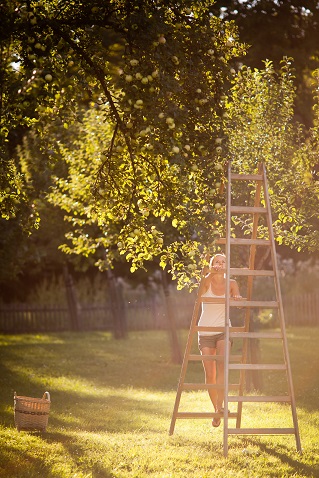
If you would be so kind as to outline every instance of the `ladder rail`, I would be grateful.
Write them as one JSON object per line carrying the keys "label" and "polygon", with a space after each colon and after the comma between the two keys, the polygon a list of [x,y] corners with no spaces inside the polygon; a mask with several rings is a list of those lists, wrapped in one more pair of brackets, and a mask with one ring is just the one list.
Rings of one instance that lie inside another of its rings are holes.
{"label": "ladder rail", "polygon": [[231,225],[231,163],[229,160],[228,167],[228,179],[227,186],[226,209],[226,252],[225,250],[226,258],[226,280],[225,303],[225,334],[224,357],[224,418],[223,441],[224,456],[227,456],[228,452],[228,406],[229,384],[229,362],[230,348],[229,344],[230,336],[229,326],[230,322],[230,247]]}
{"label": "ladder rail", "polygon": [[300,453],[301,449],[301,443],[296,408],[296,404],[293,385],[291,367],[290,363],[284,316],[283,303],[281,293],[280,283],[278,273],[277,257],[275,247],[275,240],[272,225],[272,219],[270,201],[268,186],[266,175],[265,165],[263,165],[263,173],[265,185],[265,191],[264,191],[266,206],[268,210],[268,215],[267,215],[269,222],[268,224],[269,236],[272,245],[271,250],[273,265],[273,269],[275,273],[274,281],[279,305],[280,324],[283,340],[283,347],[285,362],[286,362],[288,381],[289,393],[291,397],[292,407],[292,416],[295,430],[297,449]]}
{"label": "ladder rail", "polygon": [[191,325],[189,331],[188,338],[184,354],[178,385],[175,401],[171,422],[169,431],[169,435],[173,435],[179,406],[185,378],[187,370],[188,359],[191,351],[193,341],[194,333],[194,329],[197,324],[199,310],[201,303],[200,298],[201,294],[200,293],[203,287],[203,279],[199,286],[199,290],[195,302],[191,321]]}

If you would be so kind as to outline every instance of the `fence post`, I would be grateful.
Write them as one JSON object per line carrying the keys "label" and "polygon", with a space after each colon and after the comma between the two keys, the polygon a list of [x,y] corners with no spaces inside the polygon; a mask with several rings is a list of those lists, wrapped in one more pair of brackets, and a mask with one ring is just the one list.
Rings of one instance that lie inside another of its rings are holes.
{"label": "fence post", "polygon": [[80,330],[80,307],[76,295],[75,288],[72,277],[68,269],[68,265],[65,263],[63,267],[63,273],[66,289],[67,301],[68,303],[70,320],[72,329],[76,331]]}

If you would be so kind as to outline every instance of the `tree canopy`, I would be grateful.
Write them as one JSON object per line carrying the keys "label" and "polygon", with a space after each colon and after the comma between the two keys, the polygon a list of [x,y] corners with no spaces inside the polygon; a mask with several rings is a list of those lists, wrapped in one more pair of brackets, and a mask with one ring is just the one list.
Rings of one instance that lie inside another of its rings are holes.
{"label": "tree canopy", "polygon": [[[98,222],[108,231],[103,242],[111,261],[115,242],[120,252],[133,253],[133,270],[152,257],[151,244],[155,251],[163,247],[162,233],[159,226],[147,220],[149,213],[159,223],[169,220],[173,231],[167,247],[168,260],[174,262],[182,243],[187,252],[193,249],[190,240],[195,234],[202,244],[212,243],[216,212],[220,206],[217,191],[223,175],[222,151],[220,134],[227,89],[235,70],[235,57],[244,54],[244,46],[239,42],[236,28],[233,22],[226,22],[210,13],[211,2],[160,2],[148,0],[143,2],[135,1],[88,2],[84,5],[80,2],[7,2],[5,19],[1,31],[3,88],[2,95],[2,137],[11,140],[14,135],[18,135],[22,126],[33,127],[44,133],[47,122],[59,119],[63,128],[67,129],[77,118],[76,104],[92,99],[99,104],[111,131],[111,139],[101,146],[99,165],[94,172],[95,178],[96,207],[99,212]],[[213,207],[204,208],[208,197],[213,199]],[[4,214],[9,209],[3,200]]]}
{"label": "tree canopy", "polygon": [[[293,70],[289,58],[283,61],[277,72],[270,60],[259,70],[241,66],[247,49],[240,40],[235,22],[231,20],[236,2],[229,2],[221,15],[216,2],[137,0],[91,0],[84,3],[76,0],[65,2],[44,0],[12,2],[8,0],[2,4],[4,20],[0,28],[1,52],[1,123],[2,173],[1,210],[3,218],[18,218],[25,203],[24,226],[38,221],[34,206],[42,193],[40,185],[32,189],[27,173],[32,169],[33,157],[20,150],[25,166],[24,176],[14,168],[15,149],[28,130],[37,131],[39,147],[46,158],[44,172],[50,176],[50,201],[64,210],[69,222],[68,242],[64,247],[65,252],[93,256],[101,269],[110,267],[113,261],[125,256],[133,271],[155,259],[163,268],[168,267],[181,286],[190,284],[206,254],[214,248],[214,240],[222,231],[224,198],[222,192],[225,162],[230,159],[239,170],[253,169],[259,160],[269,164],[279,238],[300,248],[306,247],[306,236],[311,234],[315,243],[315,226],[317,219],[317,186],[311,175],[316,147],[317,127],[312,128],[309,139],[293,121],[295,94]],[[300,196],[304,187],[312,194],[308,204]],[[309,213],[313,219],[310,230],[306,225]],[[245,17],[241,2],[236,7]],[[66,165],[60,169],[55,166],[60,162]],[[291,186],[297,178],[299,187]],[[36,166],[41,172],[41,160]]]}
{"label": "tree canopy", "polygon": [[[318,203],[319,193],[318,182],[314,175],[314,170],[317,163],[318,145],[318,95],[314,100],[314,127],[308,130],[294,122],[294,103],[296,94],[294,83],[293,66],[290,58],[281,61],[280,69],[276,70],[271,62],[265,62],[264,69],[260,70],[243,67],[237,76],[231,91],[231,98],[228,111],[228,119],[224,127],[224,131],[227,138],[227,158],[232,161],[234,169],[243,172],[256,172],[258,163],[264,162],[266,166],[274,218],[274,229],[277,242],[298,250],[316,251],[318,243],[315,247],[318,227]],[[313,87],[316,92],[318,83],[318,72],[314,71]],[[240,223],[241,227],[249,230],[250,224]]]}

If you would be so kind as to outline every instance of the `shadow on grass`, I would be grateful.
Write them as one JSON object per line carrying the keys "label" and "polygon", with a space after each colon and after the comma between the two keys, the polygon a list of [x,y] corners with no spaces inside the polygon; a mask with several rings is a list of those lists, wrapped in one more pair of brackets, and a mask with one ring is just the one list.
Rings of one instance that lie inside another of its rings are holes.
{"label": "shadow on grass", "polygon": [[[52,411],[49,421],[56,426],[62,426],[64,419],[70,427],[88,426],[90,430],[97,429],[114,430],[113,422],[117,421],[117,429],[132,429],[132,423],[138,427],[143,425],[136,415],[165,414],[165,405],[155,404],[139,395],[139,399],[130,398],[130,389],[160,392],[176,391],[181,366],[169,362],[170,353],[166,331],[132,332],[126,340],[114,340],[108,332],[47,334],[39,336],[29,335],[1,337],[0,358],[0,418],[3,423],[9,425],[13,423],[13,392],[23,395],[39,397],[48,389],[51,393]],[[316,369],[319,357],[315,344],[319,337],[319,330],[316,335],[306,328],[296,328],[293,333],[288,334],[289,345],[298,407],[302,407],[309,411],[317,410],[317,393],[319,389],[319,379]],[[199,362],[196,366],[190,363],[189,370],[195,381],[201,381],[204,376]],[[84,393],[86,385],[89,390],[99,389],[99,399]],[[67,381],[67,388],[74,386],[74,390],[62,392],[58,384]],[[185,344],[187,331],[183,331],[182,348]],[[276,387],[276,383],[268,384]]]}
{"label": "shadow on grass", "polygon": [[[121,432],[133,432],[145,428],[146,424],[149,432],[159,432],[159,428],[155,421],[165,418],[169,421],[171,409],[168,412],[166,403],[159,404],[156,400],[144,398],[141,396],[134,398],[128,396],[129,392],[124,390],[122,394],[106,394],[105,398],[92,397],[75,392],[60,392],[56,390],[51,393],[51,407],[48,424],[48,430],[53,429],[62,429],[71,431],[98,432],[118,433]],[[14,426],[14,411],[12,405],[12,411],[9,409],[1,412],[1,421],[3,425],[7,427]]]}
{"label": "shadow on grass", "polygon": [[[13,399],[14,390],[20,395],[40,398],[47,389],[51,395],[51,408],[48,427],[65,427],[71,430],[100,431],[114,432],[125,431],[133,431],[144,427],[151,417],[160,417],[166,415],[165,403],[159,403],[147,395],[152,395],[151,390],[172,389],[172,382],[178,367],[168,363],[165,357],[153,354],[143,346],[135,355],[128,357],[125,350],[133,345],[130,340],[120,341],[113,341],[101,334],[91,334],[90,340],[83,340],[87,335],[75,334],[71,336],[60,334],[47,337],[47,341],[29,337],[26,344],[20,343],[9,344],[1,349],[0,374],[1,379],[0,400],[0,420],[4,426],[14,426]],[[59,387],[60,382],[67,390],[62,391]],[[69,389],[74,385],[74,390]]]}
{"label": "shadow on grass", "polygon": [[[18,478],[26,476],[36,476],[51,477],[51,466],[45,464],[42,458],[38,458],[27,453],[12,449],[11,445],[2,444],[0,448],[0,477],[7,478]],[[27,472],[25,468],[27,462]]]}
{"label": "shadow on grass", "polygon": [[[91,462],[89,466],[86,463],[85,467],[81,461],[81,457],[87,454],[87,447],[86,443],[79,443],[79,441],[74,438],[74,436],[63,433],[54,432],[42,436],[42,438],[49,446],[57,444],[63,446],[64,450],[64,454],[72,458],[76,465],[86,473],[90,472],[90,478],[114,478],[114,473],[102,461],[100,462],[96,459],[90,460]],[[101,449],[102,456],[105,450]]]}
{"label": "shadow on grass", "polygon": [[[20,432],[21,437],[15,438],[13,433],[12,438],[16,446],[13,450],[12,442],[2,444],[0,448],[0,477],[9,478],[26,478],[38,476],[49,478],[55,478],[57,475],[57,471],[51,462],[47,464],[43,457],[44,454],[51,454],[51,449],[59,448],[63,447],[63,453],[66,463],[73,462],[73,467],[91,478],[114,478],[114,474],[105,463],[90,459],[90,463],[83,463],[81,458],[87,452],[85,444],[82,445],[77,442],[72,434],[52,433],[43,434],[29,431],[26,436],[22,437],[25,432]],[[37,458],[31,450],[32,446],[42,451]],[[61,472],[64,476],[68,471],[68,467]],[[78,476],[70,470],[70,476]],[[23,448],[18,449],[19,442]]]}
{"label": "shadow on grass", "polygon": [[52,406],[53,410],[49,422],[53,428],[65,428],[76,431],[81,430],[88,432],[106,432],[110,433],[133,432],[142,429],[147,425],[148,432],[159,432],[159,428],[156,424],[156,419],[170,418],[164,404],[161,408],[157,402],[152,400],[139,398],[135,399],[128,397],[123,398],[118,395],[107,395],[105,399],[82,397],[78,395],[68,392],[68,394],[55,393],[55,405]]}
{"label": "shadow on grass", "polygon": [[276,445],[271,446],[266,443],[256,440],[252,438],[246,438],[246,442],[253,446],[255,446],[268,455],[277,458],[282,463],[290,466],[294,470],[294,474],[290,476],[296,476],[319,477],[319,468],[317,467],[316,469],[312,466],[302,463],[302,454],[298,454],[300,458],[299,460],[294,459],[290,456],[291,450],[287,447],[281,444],[276,443]]}
{"label": "shadow on grass", "polygon": [[69,377],[91,381],[96,386],[110,386],[114,387],[129,386],[160,390],[169,390],[176,385],[180,368],[180,365],[174,365],[170,363],[170,353],[165,332],[143,332],[131,334],[128,339],[120,340],[113,340],[108,333],[89,333],[57,334],[47,335],[47,340],[37,340],[36,335],[32,342],[29,337],[28,343],[23,343],[23,335],[20,343],[15,341],[11,345],[9,338],[6,347],[0,347],[0,358],[5,368],[2,383],[6,383],[8,378],[14,388],[25,387],[29,390],[28,379],[22,384],[15,379],[16,371],[23,369],[24,373],[30,377],[30,383],[34,376],[43,377],[43,381],[48,377]]}
{"label": "shadow on grass", "polygon": [[[52,445],[60,445],[79,469],[85,469],[94,478],[108,478],[114,476],[105,462],[96,457],[90,465],[81,463],[81,455],[87,453],[84,434],[105,434],[104,439],[111,442],[111,435],[119,433],[133,433],[137,436],[146,432],[167,437],[174,402],[168,402],[165,394],[176,390],[181,365],[170,364],[170,353],[166,332],[138,332],[130,334],[127,340],[115,341],[108,333],[97,332],[93,333],[66,333],[37,336],[2,336],[0,350],[0,421],[8,429],[4,431],[14,438],[17,445],[24,439],[13,429],[13,393],[41,398],[45,390],[50,390],[52,403],[47,434],[36,435],[47,453]],[[310,330],[299,329],[288,337],[297,395],[297,405],[309,411],[317,410],[317,399],[316,392],[319,388],[319,377],[315,370],[318,359],[317,347],[319,332],[310,337]],[[0,448],[0,476],[20,478],[37,475],[19,473],[1,474],[1,467],[19,470],[20,463],[28,463],[31,469],[49,478],[51,471],[42,458],[28,455],[22,460],[18,446],[13,450],[9,443]],[[302,476],[316,476],[312,467],[291,457],[291,449],[276,443],[270,445],[261,441],[246,438],[246,442],[287,465]],[[218,445],[208,437],[200,445],[209,451],[223,457],[222,439]],[[200,362],[197,367],[189,366],[195,381],[202,381],[203,375]],[[192,449],[193,441],[187,437],[173,437],[172,441]],[[230,440],[230,452],[237,445],[243,449],[243,442]],[[247,458],[244,454],[237,457],[241,467],[245,465]],[[101,447],[101,456],[105,449],[96,442],[97,451]],[[186,330],[181,343],[185,345]]]}

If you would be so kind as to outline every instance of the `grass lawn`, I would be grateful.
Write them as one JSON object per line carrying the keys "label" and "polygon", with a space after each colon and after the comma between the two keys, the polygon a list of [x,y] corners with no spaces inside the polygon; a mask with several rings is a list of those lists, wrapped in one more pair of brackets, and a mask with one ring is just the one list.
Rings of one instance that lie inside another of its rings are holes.
{"label": "grass lawn", "polygon": [[[180,477],[254,477],[319,477],[319,328],[296,328],[287,329],[303,454],[297,454],[294,436],[262,436],[230,437],[228,458],[223,457],[223,434],[222,425],[217,429],[212,429],[210,420],[177,420],[174,435],[168,435],[180,369],[180,365],[171,364],[167,333],[163,331],[132,332],[126,340],[115,341],[108,332],[0,336],[0,478],[41,478]],[[16,431],[13,418],[13,393],[40,398],[47,389],[50,393],[52,402],[47,433]],[[250,403],[243,407],[243,427],[292,426],[290,407],[284,404],[264,403]],[[191,391],[182,394],[181,411],[209,411],[211,407],[206,392]],[[278,375],[274,377],[266,374],[263,381],[265,389],[275,395],[282,392],[284,380]],[[262,348],[263,362],[270,362],[280,355],[280,341],[271,341]],[[203,378],[201,364],[191,363],[188,371],[191,380],[201,382]],[[184,348],[188,331],[181,331],[181,343]]]}

